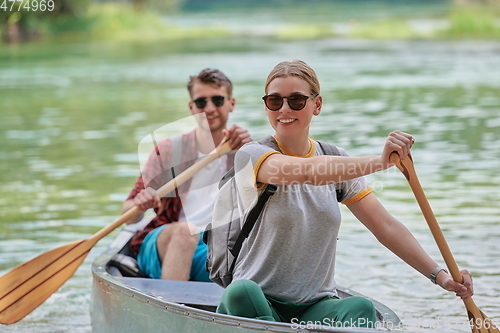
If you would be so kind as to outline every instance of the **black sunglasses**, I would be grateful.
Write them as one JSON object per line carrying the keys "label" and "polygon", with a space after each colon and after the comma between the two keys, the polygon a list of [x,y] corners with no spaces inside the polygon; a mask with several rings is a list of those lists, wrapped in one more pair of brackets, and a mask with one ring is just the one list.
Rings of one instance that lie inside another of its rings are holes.
{"label": "black sunglasses", "polygon": [[262,97],[267,108],[272,111],[277,111],[281,109],[284,103],[284,99],[286,99],[290,109],[297,111],[302,110],[306,105],[308,99],[314,98],[318,95],[312,95],[308,96],[300,94],[293,94],[289,96],[285,97],[281,96],[277,94],[272,94],[270,95],[266,95]]}
{"label": "black sunglasses", "polygon": [[[223,96],[212,96],[210,98],[213,104],[217,107],[221,107],[225,102],[225,97]],[[206,107],[207,103],[207,97],[199,97],[193,101],[198,109],[202,109]]]}

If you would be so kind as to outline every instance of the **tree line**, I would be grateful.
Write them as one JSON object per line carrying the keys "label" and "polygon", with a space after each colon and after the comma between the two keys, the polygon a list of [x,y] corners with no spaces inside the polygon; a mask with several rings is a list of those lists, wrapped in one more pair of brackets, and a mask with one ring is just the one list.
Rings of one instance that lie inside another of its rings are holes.
{"label": "tree line", "polygon": [[[92,18],[86,17],[88,8],[94,4],[119,3],[130,6],[135,10],[139,11],[147,9],[159,12],[167,12],[173,8],[184,9],[209,8],[213,6],[225,7],[232,6],[268,4],[277,4],[284,5],[295,2],[308,2],[312,4],[331,0],[0,0],[0,29],[1,39],[9,43],[26,41],[40,38],[45,34],[50,33],[51,29],[60,32],[75,29],[82,31],[92,25]],[[500,0],[442,0],[458,5],[500,4]],[[358,0],[359,2],[366,1],[388,1],[386,0]],[[354,0],[335,0],[339,2]]]}

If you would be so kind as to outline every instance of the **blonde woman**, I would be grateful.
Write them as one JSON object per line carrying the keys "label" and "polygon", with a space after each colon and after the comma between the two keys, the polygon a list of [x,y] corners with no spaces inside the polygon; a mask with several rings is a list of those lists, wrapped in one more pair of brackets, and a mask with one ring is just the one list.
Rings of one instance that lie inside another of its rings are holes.
{"label": "blonde woman", "polygon": [[355,326],[374,327],[376,320],[375,309],[370,301],[357,297],[340,300],[336,295],[335,264],[336,245],[341,219],[336,194],[336,182],[342,189],[341,202],[373,233],[382,244],[423,275],[430,278],[433,282],[463,298],[471,297],[473,293],[471,274],[463,269],[464,284],[458,283],[427,254],[405,226],[386,211],[368,187],[362,176],[392,167],[388,157],[395,151],[404,159],[415,141],[411,135],[398,131],[390,132],[380,155],[350,158],[344,150],[339,149],[342,156],[325,155],[320,145],[308,136],[311,119],[320,114],[322,105],[319,82],[313,69],[304,62],[296,60],[277,64],[266,80],[264,102],[268,119],[275,132],[274,137],[278,150],[254,142],[244,145],[236,154],[235,166],[239,200],[244,210],[251,206],[258,192],[266,184],[278,184],[278,190],[268,201],[249,237],[244,243],[234,269],[232,282],[225,290],[218,308],[219,313],[283,322],[320,322],[325,320],[338,326]]}

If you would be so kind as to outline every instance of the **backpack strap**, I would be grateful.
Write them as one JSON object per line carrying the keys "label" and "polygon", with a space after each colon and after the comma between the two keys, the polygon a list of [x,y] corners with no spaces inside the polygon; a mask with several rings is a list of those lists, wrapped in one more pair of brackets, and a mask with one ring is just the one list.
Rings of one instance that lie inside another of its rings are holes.
{"label": "backpack strap", "polygon": [[[229,270],[229,274],[232,276],[237,259],[241,250],[242,245],[244,241],[249,235],[269,198],[274,195],[277,189],[277,185],[273,184],[266,184],[263,191],[259,196],[257,202],[247,216],[239,234],[232,248],[229,249],[234,258]],[[272,136],[269,136],[257,142],[259,143],[280,151],[276,142]],[[234,177],[235,173],[234,168],[231,168],[223,177],[219,183],[219,189],[229,180]]]}
{"label": "backpack strap", "polygon": [[273,184],[268,184],[264,190],[259,197],[257,202],[255,206],[250,211],[234,244],[230,251],[233,255],[234,259],[230,268],[229,273],[232,275],[237,258],[241,250],[242,245],[244,241],[249,235],[269,198],[276,192],[277,186]]}
{"label": "backpack strap", "polygon": [[[269,147],[281,152],[273,136],[268,136],[263,139],[261,139],[258,143]],[[228,170],[224,176],[221,179],[218,186],[219,190],[231,179],[235,176],[235,171],[233,166],[232,168]]]}
{"label": "backpack strap", "polygon": [[224,176],[223,176],[219,182],[218,188],[219,190],[231,179],[235,176],[234,166],[232,168],[228,170]]}
{"label": "backpack strap", "polygon": [[[331,144],[317,140],[315,140],[319,145],[323,151],[325,155],[328,155],[341,156],[339,149],[335,146]],[[341,203],[343,196],[343,191],[342,182],[335,184],[337,201]]]}
{"label": "backpack strap", "polygon": [[272,135],[270,135],[258,141],[259,144],[269,147],[283,154],[284,153],[280,150],[278,145],[275,139]]}
{"label": "backpack strap", "polygon": [[330,155],[341,156],[339,149],[335,146],[331,144],[317,140],[314,140],[318,143],[325,154],[326,155]]}

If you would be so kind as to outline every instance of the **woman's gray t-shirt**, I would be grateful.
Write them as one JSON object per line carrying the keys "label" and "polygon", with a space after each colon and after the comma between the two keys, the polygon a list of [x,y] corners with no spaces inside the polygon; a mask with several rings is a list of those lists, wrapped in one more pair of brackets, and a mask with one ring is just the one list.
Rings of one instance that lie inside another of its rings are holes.
{"label": "woman's gray t-shirt", "polygon": [[[234,270],[233,280],[248,279],[257,283],[263,290],[266,295],[276,299],[297,303],[311,302],[329,295],[336,295],[335,270],[335,259],[337,239],[341,221],[341,217],[334,184],[319,186],[304,184],[295,185],[278,185],[277,191],[269,200],[246,241],[244,242]],[[255,177],[261,164],[267,157],[276,152],[272,148],[253,142],[245,145],[237,152],[235,160],[235,177],[237,188],[240,214],[245,218],[249,210],[255,203],[262,187],[255,183]],[[341,201],[348,204],[358,200],[371,192],[362,176],[361,177],[341,183],[343,196]],[[317,141],[313,155],[324,155]],[[339,148],[341,155],[348,156],[344,150]]]}

